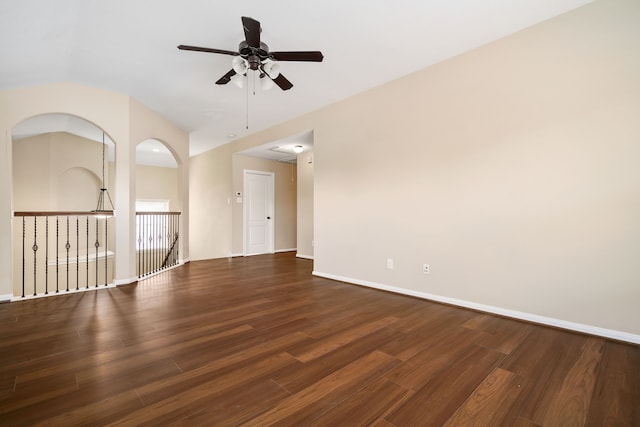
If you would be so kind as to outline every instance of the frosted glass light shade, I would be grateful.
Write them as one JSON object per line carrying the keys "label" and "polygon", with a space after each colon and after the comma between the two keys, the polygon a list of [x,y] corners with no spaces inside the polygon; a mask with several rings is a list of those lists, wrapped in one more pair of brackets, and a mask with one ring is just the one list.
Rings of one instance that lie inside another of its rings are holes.
{"label": "frosted glass light shade", "polygon": [[239,56],[234,57],[234,58],[232,62],[232,67],[235,72],[240,75],[244,75],[247,71],[249,67],[248,61],[243,58]]}
{"label": "frosted glass light shade", "polygon": [[272,79],[274,79],[278,77],[280,73],[280,67],[278,63],[270,61],[265,61],[265,62],[262,67],[263,71]]}
{"label": "frosted glass light shade", "polygon": [[269,77],[265,75],[265,76],[260,78],[260,82],[262,90],[268,90],[274,87],[274,83]]}
{"label": "frosted glass light shade", "polygon": [[238,87],[241,88],[245,87],[244,86],[245,77],[243,75],[239,74],[236,74],[230,78],[230,81]]}

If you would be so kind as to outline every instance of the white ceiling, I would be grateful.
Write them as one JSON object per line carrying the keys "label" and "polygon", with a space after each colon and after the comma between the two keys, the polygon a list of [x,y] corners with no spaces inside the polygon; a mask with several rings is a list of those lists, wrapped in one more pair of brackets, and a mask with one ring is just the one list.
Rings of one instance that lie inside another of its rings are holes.
{"label": "white ceiling", "polygon": [[308,131],[297,135],[294,135],[256,147],[237,152],[237,154],[277,161],[292,163],[297,163],[297,154],[294,150],[294,146],[300,146],[302,151],[299,153],[304,153],[313,150],[313,131]]}
{"label": "white ceiling", "polygon": [[[72,81],[128,94],[190,133],[190,154],[195,155],[233,140],[229,134],[241,137],[335,102],[464,52],[590,2],[585,0],[327,0],[310,3],[297,0],[266,1],[262,0],[229,1],[207,0],[22,0],[18,1],[0,0],[0,90],[50,82]],[[254,17],[262,23],[262,39],[274,51],[301,50],[321,50],[326,58],[322,63],[281,62],[281,71],[295,86],[286,92],[276,87],[265,93],[259,89],[248,97],[248,130],[247,126],[247,92],[231,84],[220,86],[213,83],[231,68],[231,56],[177,50],[179,43],[234,51],[244,37],[240,16]]]}

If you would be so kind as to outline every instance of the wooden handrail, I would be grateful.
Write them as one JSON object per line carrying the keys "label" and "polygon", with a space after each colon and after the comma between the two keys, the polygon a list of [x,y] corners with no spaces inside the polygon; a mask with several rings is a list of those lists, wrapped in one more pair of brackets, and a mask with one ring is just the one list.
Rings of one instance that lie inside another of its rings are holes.
{"label": "wooden handrail", "polygon": [[16,211],[14,213],[14,217],[21,217],[44,216],[96,216],[113,215],[113,211]]}
{"label": "wooden handrail", "polygon": [[136,215],[181,215],[181,212],[167,212],[161,211],[163,212],[142,211],[138,211],[137,210]]}
{"label": "wooden handrail", "polygon": [[[15,217],[49,216],[88,216],[109,215],[113,215],[114,211],[17,211],[13,213]],[[181,215],[181,212],[136,212],[136,215]]]}

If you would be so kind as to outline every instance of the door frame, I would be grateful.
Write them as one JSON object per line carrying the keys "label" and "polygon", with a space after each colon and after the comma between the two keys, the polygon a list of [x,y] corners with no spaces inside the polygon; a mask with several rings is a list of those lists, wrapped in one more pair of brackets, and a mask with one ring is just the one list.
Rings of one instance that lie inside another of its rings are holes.
{"label": "door frame", "polygon": [[270,199],[270,215],[271,219],[268,223],[268,236],[269,244],[266,253],[275,253],[275,173],[273,172],[245,169],[243,171],[243,256],[257,255],[259,254],[247,254],[248,220],[247,209],[248,211],[248,194],[247,175],[260,175],[269,177],[268,184],[268,190]]}

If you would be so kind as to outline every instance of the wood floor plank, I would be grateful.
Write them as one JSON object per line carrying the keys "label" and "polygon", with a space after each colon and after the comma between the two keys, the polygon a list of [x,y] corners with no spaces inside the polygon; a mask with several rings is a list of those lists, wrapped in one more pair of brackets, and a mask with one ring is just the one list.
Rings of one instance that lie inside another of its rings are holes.
{"label": "wood floor plank", "polygon": [[347,344],[344,346],[311,361],[290,366],[274,374],[272,379],[291,393],[296,393],[310,386],[314,383],[340,369],[358,359],[366,355],[390,340],[395,336],[395,332],[388,328],[382,328]]}
{"label": "wood floor plank", "polygon": [[384,317],[384,318],[363,324],[353,326],[339,333],[334,334],[326,338],[310,343],[299,349],[293,349],[289,351],[290,353],[303,362],[307,362],[337,349],[359,338],[391,324],[397,320],[395,317]]}
{"label": "wood floor plank", "polygon": [[0,396],[7,395],[13,392],[15,388],[16,378],[18,378],[14,375],[9,375],[3,374],[0,378]]}
{"label": "wood floor plank", "polygon": [[526,323],[484,314],[473,318],[463,324],[464,327],[484,332],[484,334],[478,338],[477,343],[505,354],[511,353],[524,339],[532,331],[532,326]]}
{"label": "wood floor plank", "polygon": [[434,334],[433,340],[428,340],[429,345],[425,347],[404,363],[387,374],[387,378],[402,386],[417,391],[426,385],[430,380],[461,360],[471,351],[476,350],[475,340],[476,332],[463,328],[457,327],[453,329],[447,329],[446,337],[438,337],[439,334]]}
{"label": "wood floor plank", "polygon": [[276,406],[247,423],[247,425],[272,425],[278,423],[285,425],[300,425],[309,423],[355,392],[361,389],[390,369],[399,362],[396,359],[381,352],[375,351],[328,376],[323,378],[307,388],[283,400]]}
{"label": "wood floor plank", "polygon": [[546,413],[549,409],[556,393],[561,386],[569,370],[579,356],[586,337],[573,333],[547,328],[535,328],[525,341],[503,361],[500,367],[531,380],[532,386],[526,401],[522,409],[522,417],[537,423],[542,423]]}
{"label": "wood floor plank", "polygon": [[567,373],[549,408],[545,413],[542,424],[552,426],[583,425],[585,424],[596,380],[596,374],[602,355],[605,339],[590,337],[583,345],[582,351],[575,363]]}
{"label": "wood floor plank", "polygon": [[468,351],[466,356],[453,365],[449,365],[449,369],[441,372],[413,395],[402,405],[386,418],[391,423],[399,426],[410,425],[443,425],[455,412],[482,381],[491,373],[505,356],[500,353],[476,345],[472,350]]}
{"label": "wood floor plank", "polygon": [[536,427],[553,425],[640,426],[640,347],[546,327],[313,276],[313,261],[296,258],[294,252],[192,262],[132,285],[0,305],[0,426],[65,425],[296,425],[366,425],[388,427],[411,425],[506,425]]}
{"label": "wood floor plank", "polygon": [[[17,418],[21,420],[24,416],[30,416],[37,412],[41,415],[47,415],[37,408],[50,404],[48,402],[58,402],[60,397],[67,400],[78,391],[77,383],[73,383],[68,383],[63,386],[58,386],[51,389],[41,388],[25,392],[14,392],[3,397],[1,406],[0,419],[8,419]],[[51,414],[61,409],[51,407]]]}
{"label": "wood floor plank", "polygon": [[384,418],[384,416],[401,403],[408,397],[412,395],[412,391],[399,386],[384,378],[379,378],[363,388],[350,397],[329,410],[322,415],[307,424],[311,426],[348,425],[354,426],[370,425]]}
{"label": "wood floor plank", "polygon": [[[39,425],[58,426],[81,425],[101,425],[112,419],[140,408],[142,404],[135,391],[129,391],[113,396],[96,389],[80,391],[75,388],[62,395],[58,393],[53,395],[44,391],[42,394],[48,395],[46,399],[38,398],[37,402],[27,405],[22,405],[17,409],[2,407],[3,411],[0,417],[6,425],[15,426],[28,426]],[[35,400],[39,396],[31,396]]]}
{"label": "wood floor plank", "polygon": [[[163,400],[172,396],[176,390],[181,390],[195,387],[206,381],[212,381],[228,372],[246,368],[252,364],[274,357],[276,361],[283,359],[291,360],[300,363],[287,353],[286,357],[280,356],[281,352],[291,345],[308,339],[305,335],[298,333],[272,340],[260,346],[243,350],[220,359],[214,360],[204,366],[186,371],[170,378],[152,382],[138,388],[137,391],[146,404]],[[279,366],[277,371],[282,367]]]}
{"label": "wood floor plank", "polygon": [[466,426],[486,426],[513,425],[517,419],[516,411],[512,411],[512,406],[521,396],[525,386],[524,379],[508,371],[497,368],[491,372],[469,397],[445,423],[445,427]]}
{"label": "wood floor plank", "polygon": [[518,417],[515,422],[514,421],[513,427],[543,427],[539,424],[535,423],[532,421],[522,417]]}
{"label": "wood floor plank", "polygon": [[241,424],[248,421],[272,407],[290,395],[271,380],[264,379],[244,385],[241,391],[228,393],[216,399],[214,405],[207,401],[201,401],[201,407],[196,408],[190,413],[181,418],[176,420],[176,424],[192,426],[232,426]]}
{"label": "wood floor plank", "polygon": [[451,310],[450,306],[428,302],[424,308],[407,314],[394,324],[394,328],[401,332],[405,333],[414,331],[424,335],[426,331],[432,330],[438,330],[444,327],[449,327],[461,325],[479,314],[468,310]]}
{"label": "wood floor plank", "polygon": [[[608,341],[604,345],[604,350],[602,358],[602,364],[599,370],[585,425],[590,426],[625,426],[640,425],[640,402],[639,398],[640,390],[637,378],[640,373],[640,354],[635,351],[635,347],[624,343]],[[618,396],[614,401],[610,396]]]}
{"label": "wood floor plank", "polygon": [[[259,379],[267,377],[271,373],[291,363],[295,363],[295,359],[284,353],[280,353],[247,365],[218,376],[208,381],[185,388],[173,388],[171,395],[162,399],[149,404],[135,411],[131,411],[116,421],[113,425],[138,425],[146,422],[157,423],[169,423],[192,411],[194,407],[216,398],[216,396],[223,396],[229,393],[237,393],[238,388]],[[143,399],[147,398],[138,390]]]}

